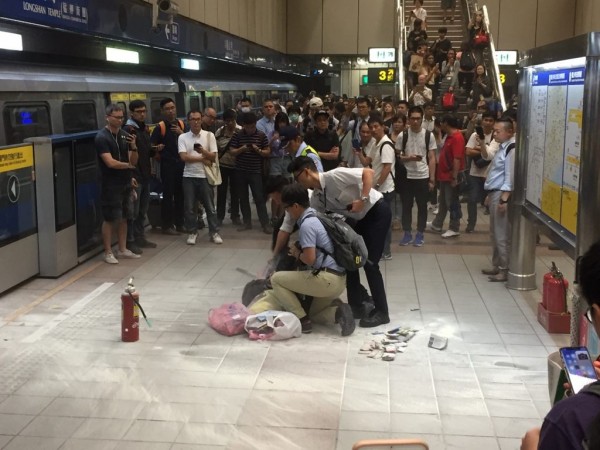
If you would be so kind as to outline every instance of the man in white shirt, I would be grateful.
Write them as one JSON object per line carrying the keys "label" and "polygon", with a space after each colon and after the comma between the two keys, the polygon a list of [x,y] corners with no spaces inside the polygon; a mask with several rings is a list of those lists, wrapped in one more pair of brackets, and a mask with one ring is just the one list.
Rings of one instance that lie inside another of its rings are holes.
{"label": "man in white shirt", "polygon": [[[395,194],[395,189],[393,175],[395,168],[395,161],[396,159],[394,145],[390,138],[386,135],[383,121],[380,115],[369,119],[369,124],[373,138],[375,139],[376,143],[367,155],[368,161],[374,172],[374,188],[383,194],[383,199],[391,209]],[[382,258],[385,260],[391,260],[392,256],[390,247],[392,232],[390,223],[390,227],[387,231]]]}
{"label": "man in white shirt", "polygon": [[293,174],[296,181],[308,189],[313,189],[310,206],[319,211],[329,211],[341,214],[352,220],[354,230],[363,237],[368,251],[368,260],[364,268],[375,308],[365,317],[362,302],[359,270],[347,272],[347,289],[348,301],[356,318],[360,318],[359,327],[375,327],[390,322],[385,286],[379,266],[379,261],[382,255],[386,233],[391,224],[391,211],[387,203],[383,201],[382,194],[375,189],[374,171],[368,168],[354,169],[340,167],[324,173],[318,172],[313,161],[306,157],[299,157],[294,160],[288,169]]}
{"label": "man in white shirt", "polygon": [[[435,184],[436,160],[435,151],[437,147],[433,134],[429,131],[422,128],[423,110],[419,106],[414,106],[409,109],[408,119],[410,123],[409,128],[399,135],[396,144],[396,150],[401,154],[400,158],[406,169],[407,175],[401,190],[402,206],[402,226],[405,233],[399,245],[406,246],[412,243],[415,246],[420,247],[424,245],[424,232],[427,222],[427,202],[429,195]],[[414,200],[417,204],[417,232],[413,241],[412,230],[412,209]]]}
{"label": "man in white shirt", "polygon": [[179,136],[178,141],[178,148],[179,156],[185,164],[182,183],[184,196],[184,217],[188,235],[187,244],[195,245],[198,233],[197,206],[198,200],[202,203],[206,211],[209,230],[209,239],[216,244],[222,244],[223,241],[218,232],[218,223],[214,205],[214,195],[212,187],[208,183],[204,167],[215,163],[218,153],[218,147],[213,133],[201,129],[202,117],[201,111],[193,110],[188,115],[190,127],[190,131]]}
{"label": "man in white shirt", "polygon": [[426,80],[426,75],[422,74],[418,76],[418,84],[414,86],[409,96],[408,101],[414,106],[422,106],[429,102],[432,102],[433,97],[432,90],[426,86],[425,82]]}

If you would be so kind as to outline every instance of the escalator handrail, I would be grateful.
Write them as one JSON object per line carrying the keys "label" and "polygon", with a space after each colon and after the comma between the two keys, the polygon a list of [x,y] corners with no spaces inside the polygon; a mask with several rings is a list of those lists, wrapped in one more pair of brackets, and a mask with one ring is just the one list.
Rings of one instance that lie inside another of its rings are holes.
{"label": "escalator handrail", "polygon": [[503,112],[506,110],[506,103],[503,88],[500,79],[500,73],[496,58],[495,57],[495,47],[493,38],[490,32],[488,11],[486,5],[482,5],[482,9],[484,17],[484,23],[489,36],[489,42],[490,54],[492,69],[491,71],[494,83],[494,90],[501,104]]}

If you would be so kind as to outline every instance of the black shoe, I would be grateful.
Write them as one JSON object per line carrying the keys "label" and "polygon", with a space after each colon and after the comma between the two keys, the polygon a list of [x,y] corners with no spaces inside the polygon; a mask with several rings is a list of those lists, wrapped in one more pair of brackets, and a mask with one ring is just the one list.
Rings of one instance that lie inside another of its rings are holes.
{"label": "black shoe", "polygon": [[353,316],[353,312],[351,308],[347,303],[343,303],[336,308],[335,317],[335,323],[339,324],[341,328],[341,336],[349,336],[354,332],[355,328],[355,321]]}
{"label": "black shoe", "polygon": [[176,229],[171,228],[167,228],[162,230],[162,234],[173,236],[179,236],[180,233],[175,230]]}
{"label": "black shoe", "polygon": [[300,319],[301,326],[303,335],[304,334],[308,334],[312,332],[312,324],[308,316],[304,316],[304,317]]}
{"label": "black shoe", "polygon": [[144,248],[156,248],[157,246],[157,244],[153,242],[149,241],[144,238],[138,238],[137,240],[136,238],[136,243],[139,247]]}
{"label": "black shoe", "polygon": [[468,225],[465,230],[466,233],[473,233],[474,231],[474,226],[472,226]]}
{"label": "black shoe", "polygon": [[262,232],[269,235],[273,233],[273,228],[269,225],[263,225],[262,228]]}
{"label": "black shoe", "polygon": [[238,232],[242,232],[247,230],[251,230],[252,229],[252,225],[250,224],[245,224],[243,225],[237,229]]}
{"label": "black shoe", "polygon": [[186,228],[185,227],[180,225],[176,227],[176,231],[181,234],[186,234],[187,232]]}
{"label": "black shoe", "polygon": [[128,241],[126,244],[126,248],[130,250],[131,252],[135,254],[140,255],[144,252],[142,250],[135,242],[131,241]]}
{"label": "black shoe", "polygon": [[242,222],[239,217],[232,217],[231,220],[232,224],[237,226],[241,226],[242,224]]}
{"label": "black shoe", "polygon": [[359,322],[359,326],[365,328],[369,328],[378,326],[384,324],[390,323],[389,315],[376,311],[368,317],[363,318]]}

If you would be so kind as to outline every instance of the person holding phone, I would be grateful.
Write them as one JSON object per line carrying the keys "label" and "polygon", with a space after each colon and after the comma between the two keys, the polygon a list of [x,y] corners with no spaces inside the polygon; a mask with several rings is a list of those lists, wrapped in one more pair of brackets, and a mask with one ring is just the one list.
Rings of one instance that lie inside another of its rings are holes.
{"label": "person holding phone", "polygon": [[[592,439],[597,439],[600,426],[600,381],[596,381],[575,394],[555,404],[545,418],[541,428],[535,428],[528,431],[522,440],[521,450],[569,450],[598,449],[598,442],[592,443]],[[581,294],[588,306],[585,317],[592,325],[596,334],[600,335],[600,269],[600,240],[592,245],[579,261],[578,271]],[[600,363],[597,359],[593,364],[597,377],[600,377]],[[584,447],[583,442],[589,440]]]}
{"label": "person holding phone", "polygon": [[371,130],[367,122],[361,122],[359,129],[359,133],[360,139],[352,139],[351,151],[348,156],[347,167],[352,168],[361,168],[369,166],[369,162],[366,156],[371,150],[375,144],[375,139],[372,137]]}

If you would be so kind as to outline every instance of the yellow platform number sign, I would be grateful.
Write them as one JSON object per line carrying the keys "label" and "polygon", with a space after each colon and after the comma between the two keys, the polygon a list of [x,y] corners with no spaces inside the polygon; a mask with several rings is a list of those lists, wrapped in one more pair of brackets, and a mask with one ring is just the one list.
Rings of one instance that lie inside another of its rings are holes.
{"label": "yellow platform number sign", "polygon": [[368,68],[368,78],[369,84],[390,84],[395,83],[396,79],[396,68]]}

